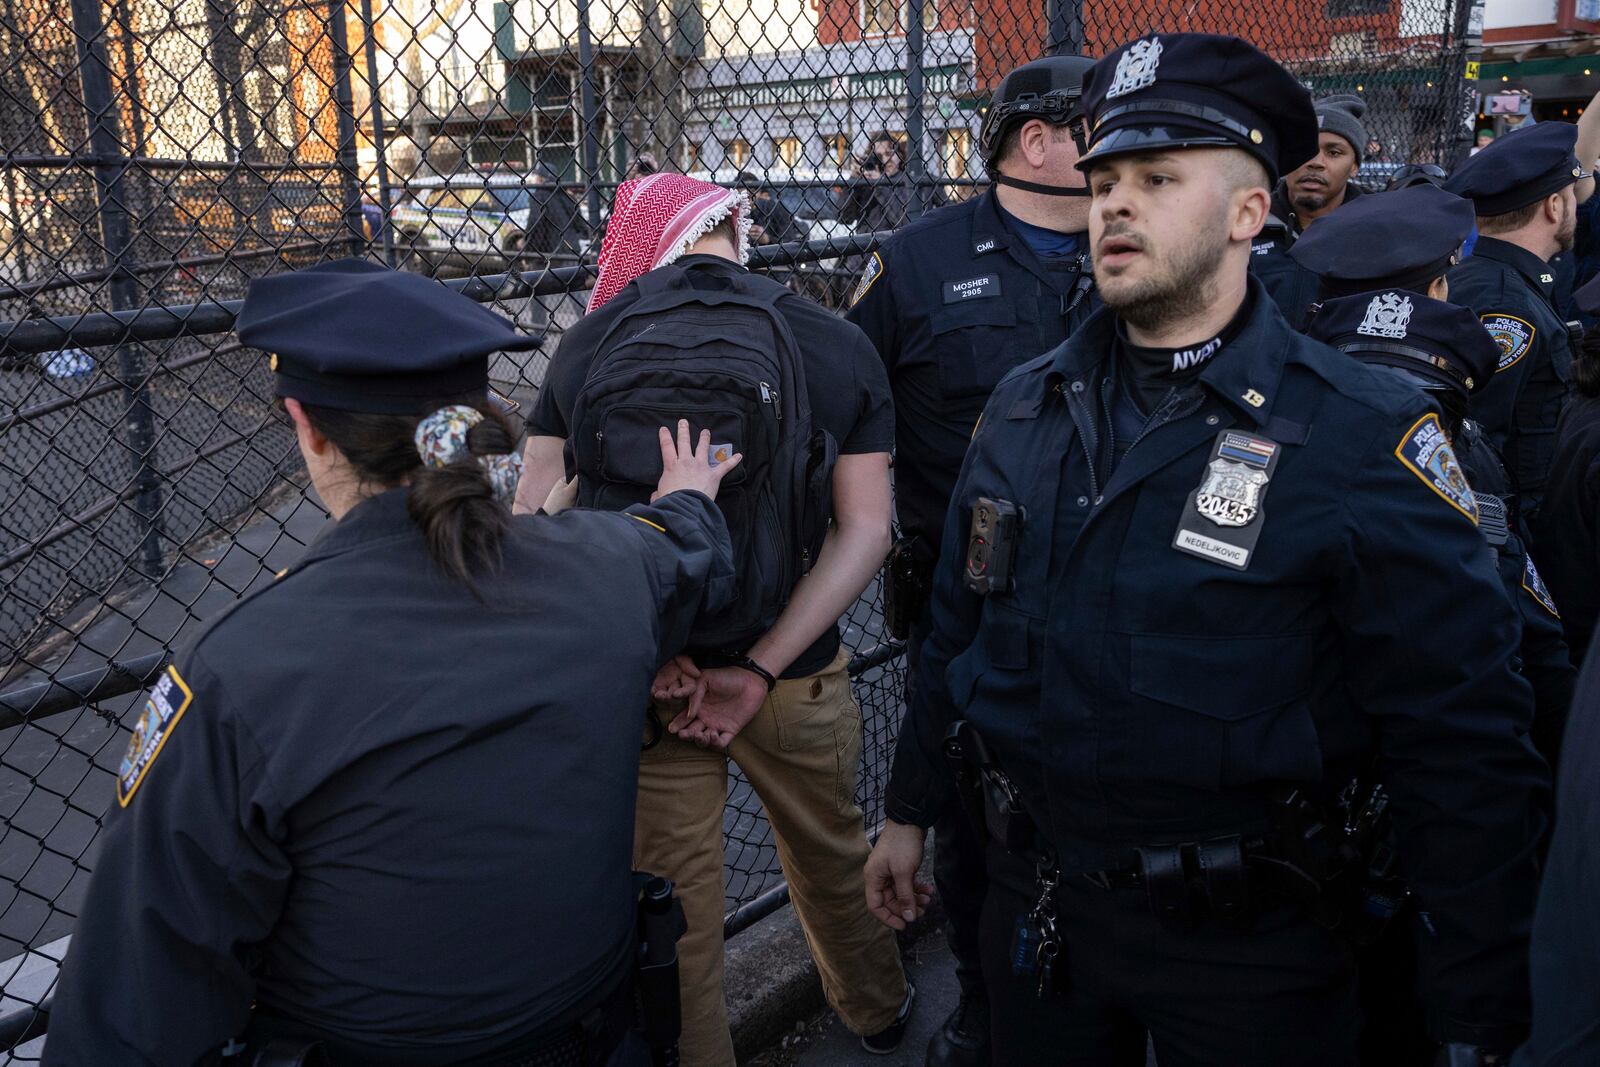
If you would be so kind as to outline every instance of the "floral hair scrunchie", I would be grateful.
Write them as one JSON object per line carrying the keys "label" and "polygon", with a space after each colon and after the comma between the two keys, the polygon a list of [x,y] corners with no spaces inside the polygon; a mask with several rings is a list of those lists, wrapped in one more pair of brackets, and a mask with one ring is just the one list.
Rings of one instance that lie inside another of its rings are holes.
{"label": "floral hair scrunchie", "polygon": [[[414,436],[415,445],[425,468],[441,470],[455,461],[472,456],[467,440],[470,430],[485,418],[480,411],[466,405],[451,405],[439,409],[419,421]],[[514,451],[508,454],[480,456],[476,457],[489,479],[497,499],[508,506],[513,501],[523,468],[522,456]]]}

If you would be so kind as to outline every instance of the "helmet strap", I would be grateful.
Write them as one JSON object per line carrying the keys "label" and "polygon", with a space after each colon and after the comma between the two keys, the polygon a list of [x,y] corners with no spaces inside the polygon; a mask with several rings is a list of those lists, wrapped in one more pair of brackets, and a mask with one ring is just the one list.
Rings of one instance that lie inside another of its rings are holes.
{"label": "helmet strap", "polygon": [[1073,197],[1087,197],[1091,195],[1087,186],[1078,187],[1056,186],[1032,182],[1002,174],[993,177],[994,184],[1009,186],[1041,195]]}

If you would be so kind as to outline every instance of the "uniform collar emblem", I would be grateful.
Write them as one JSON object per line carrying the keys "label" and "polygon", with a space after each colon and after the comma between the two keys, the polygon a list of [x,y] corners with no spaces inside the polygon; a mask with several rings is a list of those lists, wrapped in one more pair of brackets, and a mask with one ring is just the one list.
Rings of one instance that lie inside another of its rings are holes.
{"label": "uniform collar emblem", "polygon": [[1113,82],[1106,94],[1107,100],[1147,88],[1155,83],[1158,66],[1163,47],[1158,36],[1134,42],[1120,58],[1114,74]]}
{"label": "uniform collar emblem", "polygon": [[1258,514],[1262,489],[1268,484],[1269,478],[1265,472],[1251,465],[1218,457],[1209,462],[1207,475],[1196,493],[1195,504],[1199,514],[1219,526],[1242,527],[1252,523]]}
{"label": "uniform collar emblem", "polygon": [[1357,328],[1357,334],[1396,339],[1407,337],[1408,325],[1413,312],[1413,305],[1410,298],[1394,292],[1387,292],[1375,296],[1368,306],[1364,320]]}

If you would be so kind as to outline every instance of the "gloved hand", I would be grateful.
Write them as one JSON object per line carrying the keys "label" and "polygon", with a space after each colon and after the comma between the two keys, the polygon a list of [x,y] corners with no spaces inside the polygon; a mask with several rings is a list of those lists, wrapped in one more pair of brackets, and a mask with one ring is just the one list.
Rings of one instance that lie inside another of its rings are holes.
{"label": "gloved hand", "polygon": [[569,508],[575,504],[578,492],[576,475],[572,478],[558,481],[551,489],[542,506],[546,514],[555,515]]}

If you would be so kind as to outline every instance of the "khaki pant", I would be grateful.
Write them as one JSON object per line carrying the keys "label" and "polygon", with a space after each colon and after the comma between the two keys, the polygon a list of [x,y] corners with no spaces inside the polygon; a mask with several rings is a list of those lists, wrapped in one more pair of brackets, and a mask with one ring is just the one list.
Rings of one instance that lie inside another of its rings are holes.
{"label": "khaki pant", "polygon": [[[862,751],[862,719],[846,671],[849,656],[843,651],[829,668],[808,678],[781,681],[728,752],[747,777],[766,811],[794,907],[820,971],[826,998],[850,1029],[867,1035],[893,1022],[907,992],[894,934],[866,912],[863,871],[869,848],[855,796],[856,774]],[[732,1067],[734,1060],[723,988],[723,816],[727,793],[727,757],[666,735],[642,757],[634,856],[635,868],[672,878],[684,905],[689,929],[679,946],[683,1022],[682,1063],[687,1067]]]}

